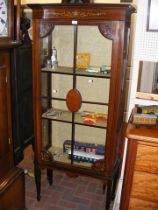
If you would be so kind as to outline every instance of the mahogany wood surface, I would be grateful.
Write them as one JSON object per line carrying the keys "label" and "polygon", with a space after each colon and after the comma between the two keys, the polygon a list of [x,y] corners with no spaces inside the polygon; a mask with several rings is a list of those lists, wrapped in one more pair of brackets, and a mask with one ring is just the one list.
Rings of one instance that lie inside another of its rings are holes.
{"label": "mahogany wood surface", "polygon": [[4,50],[0,50],[0,208],[5,210],[11,209],[24,210],[25,206],[24,197],[24,176],[22,175],[23,171],[16,169],[17,170],[14,169],[13,156],[13,145],[12,136],[11,113],[11,109],[10,76],[10,49],[2,49]]}
{"label": "mahogany wood surface", "polygon": [[0,209],[7,210],[23,210],[25,209],[25,205],[24,182],[24,173],[22,169],[15,168],[15,169],[10,170],[10,171],[0,182]]}
{"label": "mahogany wood surface", "polygon": [[66,100],[67,106],[71,112],[76,112],[80,109],[81,105],[81,100],[82,100],[80,92],[76,89],[73,89],[69,91],[67,95]]}
{"label": "mahogany wood surface", "polygon": [[21,7],[21,0],[17,0],[16,11],[16,40],[19,41],[20,39],[20,21]]}
{"label": "mahogany wood surface", "polygon": [[2,167],[1,168],[0,173],[0,177],[3,177],[9,169],[13,166],[12,140],[11,121],[11,116],[10,97],[10,74],[9,76],[10,66],[9,53],[6,49],[6,51],[1,51],[0,49],[0,163]]}

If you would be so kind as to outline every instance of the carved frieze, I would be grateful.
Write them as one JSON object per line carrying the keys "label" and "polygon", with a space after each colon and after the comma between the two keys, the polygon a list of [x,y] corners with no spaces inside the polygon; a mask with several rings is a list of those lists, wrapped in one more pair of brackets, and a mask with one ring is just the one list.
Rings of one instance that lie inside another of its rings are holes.
{"label": "carved frieze", "polygon": [[50,23],[42,23],[40,26],[40,38],[43,38],[47,36],[51,33],[54,28],[54,24]]}
{"label": "carved frieze", "polygon": [[102,35],[108,39],[113,40],[114,36],[114,26],[113,28],[114,23],[113,23],[109,21],[110,22],[106,22],[104,23],[99,25],[98,27]]}
{"label": "carved frieze", "polygon": [[43,150],[42,152],[41,150],[40,156],[42,161],[44,161],[49,162],[53,160],[53,156],[52,155],[49,151]]}
{"label": "carved frieze", "polygon": [[105,10],[98,9],[96,13],[96,9],[88,9],[80,8],[80,10],[76,9],[63,9],[63,10],[61,9],[50,11],[45,13],[45,16],[48,16],[54,18],[58,17],[59,18],[65,17],[66,18],[81,18],[79,19],[91,17],[93,18],[94,17],[105,16],[107,15],[107,11],[106,13]]}

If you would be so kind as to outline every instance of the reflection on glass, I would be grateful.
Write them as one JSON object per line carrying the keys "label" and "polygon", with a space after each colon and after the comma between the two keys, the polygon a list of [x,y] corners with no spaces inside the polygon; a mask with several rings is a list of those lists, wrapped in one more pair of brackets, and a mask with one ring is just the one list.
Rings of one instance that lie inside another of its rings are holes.
{"label": "reflection on glass", "polygon": [[137,90],[138,92],[147,93],[151,93],[158,94],[158,63],[154,62],[146,61],[140,61],[139,66],[139,70],[138,85]]}

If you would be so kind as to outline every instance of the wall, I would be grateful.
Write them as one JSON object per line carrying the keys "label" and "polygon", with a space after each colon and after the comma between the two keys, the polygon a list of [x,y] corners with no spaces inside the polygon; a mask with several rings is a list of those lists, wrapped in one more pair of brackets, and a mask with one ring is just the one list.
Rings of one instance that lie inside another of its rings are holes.
{"label": "wall", "polygon": [[[137,17],[136,27],[134,44],[133,45],[133,49],[132,66],[130,76],[130,88],[128,98],[128,113],[133,108],[134,104],[141,104],[145,105],[156,104],[158,105],[158,101],[148,100],[138,99],[136,98],[137,82],[138,78],[139,62],[142,61],[151,61],[158,62],[158,32],[150,32],[146,30],[147,24],[147,18],[148,0],[139,0],[138,2]],[[150,73],[150,68],[149,70],[149,75]]]}
{"label": "wall", "polygon": [[[120,0],[94,0],[95,3],[120,3]],[[138,0],[133,0],[132,4],[133,2],[133,4],[137,4]]]}
{"label": "wall", "polygon": [[61,3],[61,0],[21,0],[22,4],[26,4],[39,3]]}
{"label": "wall", "polygon": [[[21,0],[22,4],[39,3],[61,3],[62,0]],[[120,3],[120,0],[94,0],[94,3]],[[139,0],[133,0],[133,3],[136,4],[137,4],[137,1]]]}

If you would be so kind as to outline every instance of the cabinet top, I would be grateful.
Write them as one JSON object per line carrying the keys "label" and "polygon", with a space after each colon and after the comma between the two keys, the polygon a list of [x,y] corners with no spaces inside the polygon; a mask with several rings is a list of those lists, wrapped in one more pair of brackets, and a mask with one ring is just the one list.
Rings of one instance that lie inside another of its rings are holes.
{"label": "cabinet top", "polygon": [[134,7],[129,4],[92,4],[89,3],[85,4],[36,4],[28,4],[28,5],[33,11],[33,19],[48,19],[57,20],[61,19],[66,20],[73,20],[71,19],[80,20],[84,20],[88,19],[95,20],[93,19],[100,20],[109,20],[113,21],[117,20],[124,21],[129,21],[130,19],[131,14],[135,12],[136,10]]}
{"label": "cabinet top", "polygon": [[146,141],[156,143],[158,144],[158,126],[154,126],[150,128],[146,127],[147,126],[142,126],[138,128],[134,125],[133,126],[130,122],[127,127],[126,136],[127,138],[137,140]]}

